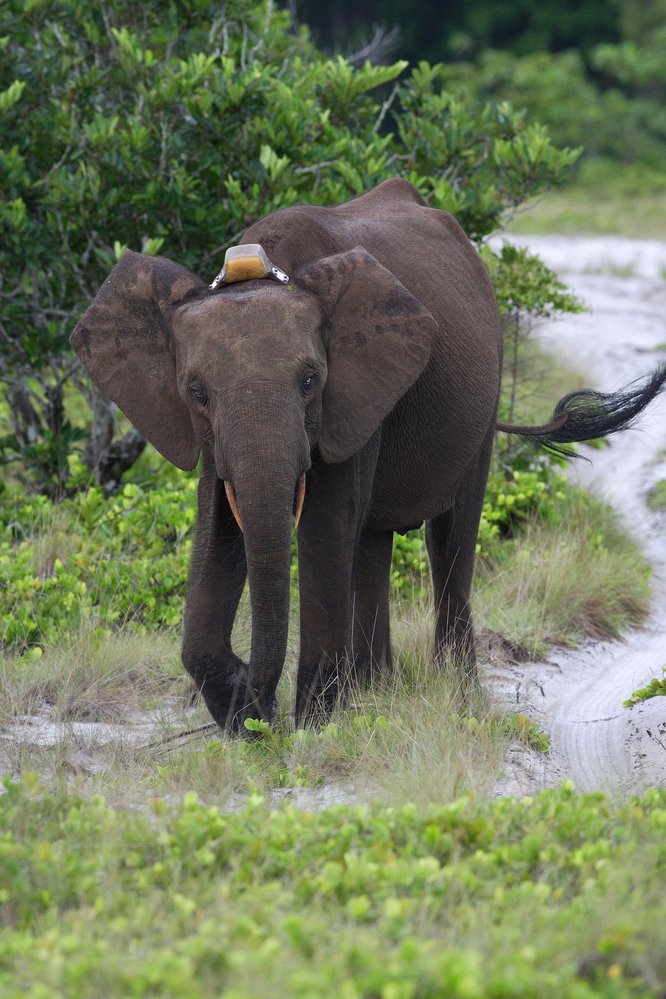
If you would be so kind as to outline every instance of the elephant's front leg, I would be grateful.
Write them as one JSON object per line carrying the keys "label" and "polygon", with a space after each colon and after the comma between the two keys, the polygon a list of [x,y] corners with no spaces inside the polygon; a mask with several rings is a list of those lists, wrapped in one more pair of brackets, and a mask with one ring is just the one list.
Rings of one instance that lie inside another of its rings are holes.
{"label": "elephant's front leg", "polygon": [[328,466],[317,462],[309,472],[306,503],[298,532],[300,610],[300,655],[297,683],[296,724],[320,723],[329,717],[338,697],[352,675],[352,595],[354,562],[361,528],[369,502],[377,448],[375,441],[358,455],[341,464]]}
{"label": "elephant's front leg", "polygon": [[246,703],[247,666],[232,650],[231,641],[232,628],[247,574],[243,537],[228,504],[223,483],[217,476],[212,457],[206,448],[203,457],[203,466],[198,493],[198,518],[188,586],[182,655],[184,665],[193,678],[216,722],[223,728],[233,728],[235,719]]}

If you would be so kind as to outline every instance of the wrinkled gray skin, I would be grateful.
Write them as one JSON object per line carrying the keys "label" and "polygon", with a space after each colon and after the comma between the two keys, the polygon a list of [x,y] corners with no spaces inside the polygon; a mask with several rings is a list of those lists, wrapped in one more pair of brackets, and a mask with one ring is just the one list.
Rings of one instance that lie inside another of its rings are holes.
{"label": "wrinkled gray skin", "polygon": [[[290,577],[290,535],[297,479],[307,471],[306,499],[298,532],[301,642],[296,701],[297,723],[326,717],[345,683],[389,668],[389,573],[393,535],[425,522],[436,609],[435,652],[451,651],[468,675],[474,676],[474,647],[469,602],[476,538],[490,458],[500,381],[501,345],[500,320],[487,274],[470,242],[450,214],[428,208],[409,183],[395,179],[337,208],[292,207],[252,225],[241,242],[262,244],[271,260],[292,277],[289,286],[258,279],[210,291],[203,281],[171,261],[126,252],[73,333],[72,343],[93,379],[167,459],[190,470],[202,452],[198,524],[187,598],[182,658],[218,724],[234,730],[248,717],[272,718],[287,642]],[[247,576],[253,613],[250,664],[245,664],[231,650],[232,624]],[[244,533],[230,512],[223,479],[234,486]]]}

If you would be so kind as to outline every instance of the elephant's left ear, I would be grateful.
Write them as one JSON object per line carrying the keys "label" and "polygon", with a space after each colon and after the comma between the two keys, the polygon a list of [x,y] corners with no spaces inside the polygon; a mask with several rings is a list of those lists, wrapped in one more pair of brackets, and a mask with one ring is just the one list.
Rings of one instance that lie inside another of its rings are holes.
{"label": "elephant's left ear", "polygon": [[325,258],[303,266],[294,276],[296,282],[316,294],[329,325],[328,376],[323,396],[322,430],[318,444],[323,460],[332,463],[344,461],[360,449],[420,375],[428,360],[437,324],[431,314],[394,275],[361,247]]}

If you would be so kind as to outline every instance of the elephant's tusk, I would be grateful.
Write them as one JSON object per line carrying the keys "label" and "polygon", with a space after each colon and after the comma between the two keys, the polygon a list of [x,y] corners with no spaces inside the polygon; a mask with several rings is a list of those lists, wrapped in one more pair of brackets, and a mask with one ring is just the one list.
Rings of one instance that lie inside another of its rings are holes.
{"label": "elephant's tusk", "polygon": [[296,497],[295,526],[298,527],[303,507],[305,497],[306,485],[306,477],[304,472],[300,476],[297,482]]}
{"label": "elephant's tusk", "polygon": [[234,487],[229,482],[225,481],[224,484],[226,495],[233,515],[241,531],[243,531],[243,527],[237,503]]}

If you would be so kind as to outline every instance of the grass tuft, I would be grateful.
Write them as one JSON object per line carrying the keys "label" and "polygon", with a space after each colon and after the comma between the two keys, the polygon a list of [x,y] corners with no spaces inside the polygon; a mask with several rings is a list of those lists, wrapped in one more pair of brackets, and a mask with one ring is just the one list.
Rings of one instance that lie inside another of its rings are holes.
{"label": "grass tuft", "polygon": [[605,504],[578,490],[570,490],[562,500],[561,519],[555,530],[551,524],[536,520],[526,527],[520,538],[502,543],[492,558],[480,561],[476,584],[477,618],[481,626],[499,634],[510,644],[524,650],[529,658],[542,658],[551,643],[571,645],[588,636],[599,638],[618,637],[625,628],[642,623],[649,610],[649,569],[636,542],[624,532],[614,511]]}
{"label": "grass tuft", "polygon": [[184,697],[190,685],[184,677],[179,662],[179,650],[176,634],[158,631],[146,636],[122,629],[114,632],[86,624],[75,633],[71,633],[58,644],[42,649],[38,647],[23,654],[5,653],[0,661],[0,723],[6,724],[20,716],[46,710],[57,721],[78,721],[105,722],[126,721],[134,713],[148,710],[167,695]]}

